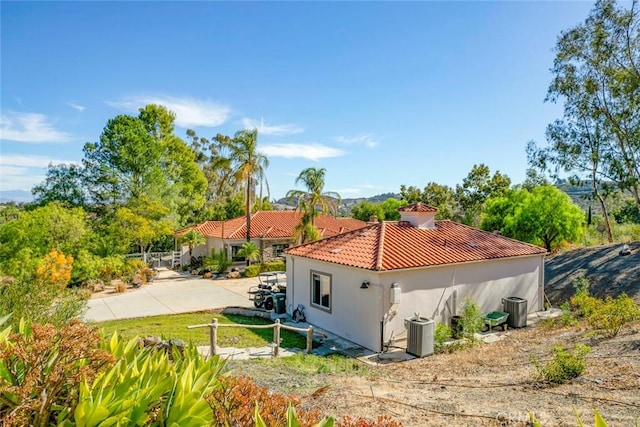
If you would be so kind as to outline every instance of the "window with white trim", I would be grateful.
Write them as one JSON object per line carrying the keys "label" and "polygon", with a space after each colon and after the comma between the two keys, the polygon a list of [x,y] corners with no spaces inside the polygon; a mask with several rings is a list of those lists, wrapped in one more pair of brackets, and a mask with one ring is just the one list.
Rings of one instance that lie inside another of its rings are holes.
{"label": "window with white trim", "polygon": [[331,275],[319,272],[313,271],[311,273],[311,305],[326,311],[331,311]]}

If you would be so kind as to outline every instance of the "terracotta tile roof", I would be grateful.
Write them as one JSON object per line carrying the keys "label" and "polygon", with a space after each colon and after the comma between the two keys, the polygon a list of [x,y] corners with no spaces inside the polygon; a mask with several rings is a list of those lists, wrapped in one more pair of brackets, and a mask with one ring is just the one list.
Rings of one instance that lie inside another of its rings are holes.
{"label": "terracotta tile roof", "polygon": [[437,212],[438,208],[425,204],[421,202],[418,202],[399,208],[398,211],[403,212]]}
{"label": "terracotta tile roof", "polygon": [[[302,213],[298,211],[258,211],[251,216],[251,238],[288,238],[292,236],[294,227],[301,221]],[[192,229],[199,231],[203,236],[230,239],[244,239],[246,235],[246,218],[244,216],[224,221],[209,221],[178,231],[175,235],[181,235]],[[316,219],[316,226],[324,237],[329,237],[366,226],[365,222],[350,218],[336,218],[323,214],[319,214]]]}
{"label": "terracotta tile roof", "polygon": [[373,224],[361,229],[318,241],[294,247],[287,250],[287,254],[371,270],[383,271],[450,264],[529,255],[544,255],[545,249],[492,233],[483,231],[449,221],[436,221],[436,229],[419,229],[404,221]]}

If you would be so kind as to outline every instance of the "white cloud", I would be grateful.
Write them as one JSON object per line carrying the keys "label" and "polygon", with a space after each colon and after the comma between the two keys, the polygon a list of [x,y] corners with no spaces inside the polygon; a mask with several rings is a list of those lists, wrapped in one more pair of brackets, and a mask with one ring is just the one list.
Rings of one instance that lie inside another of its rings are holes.
{"label": "white cloud", "polygon": [[28,168],[24,167],[12,166],[2,165],[2,176],[8,176],[25,175],[28,170]]}
{"label": "white cloud", "polygon": [[262,119],[259,121],[247,118],[243,118],[242,122],[244,128],[251,129],[257,129],[259,134],[279,136],[289,135],[302,133],[305,130],[292,124],[274,125],[266,125]]}
{"label": "white cloud", "polygon": [[86,107],[77,103],[72,102],[68,102],[67,105],[72,108],[80,112],[83,112],[86,108]]}
{"label": "white cloud", "polygon": [[344,155],[344,151],[339,149],[334,148],[319,144],[272,144],[259,147],[259,151],[268,156],[290,158],[302,158],[315,161],[326,158],[338,157]]}
{"label": "white cloud", "polygon": [[50,163],[54,164],[67,163],[78,163],[43,156],[31,155],[9,154],[0,156],[0,189],[5,190],[22,190],[29,191],[34,186],[43,182],[46,178],[44,171]]}
{"label": "white cloud", "polygon": [[125,98],[119,101],[107,102],[111,106],[122,109],[129,112],[138,112],[139,109],[149,104],[155,104],[162,105],[176,114],[176,124],[181,127],[192,127],[196,126],[213,127],[221,125],[227,121],[232,111],[230,107],[209,101],[196,99],[185,97],[180,98],[167,96],[135,96]]}
{"label": "white cloud", "polygon": [[344,196],[345,194],[356,195],[360,194],[362,191],[361,189],[357,188],[342,188],[344,189],[339,189],[335,191],[342,196],[344,199]]}
{"label": "white cloud", "polygon": [[72,135],[66,132],[59,130],[54,127],[54,123],[45,115],[37,113],[25,113],[8,111],[0,114],[0,140],[5,140],[29,143],[44,143],[67,142],[72,139]]}
{"label": "white cloud", "polygon": [[341,136],[334,138],[336,142],[351,145],[363,145],[369,148],[374,148],[380,144],[374,139],[374,134],[364,134],[360,135],[351,137]]}
{"label": "white cloud", "polygon": [[78,163],[76,162],[66,161],[43,156],[29,155],[3,154],[0,158],[0,166],[4,168],[8,166],[31,168],[46,168],[51,163],[55,164],[66,163]]}

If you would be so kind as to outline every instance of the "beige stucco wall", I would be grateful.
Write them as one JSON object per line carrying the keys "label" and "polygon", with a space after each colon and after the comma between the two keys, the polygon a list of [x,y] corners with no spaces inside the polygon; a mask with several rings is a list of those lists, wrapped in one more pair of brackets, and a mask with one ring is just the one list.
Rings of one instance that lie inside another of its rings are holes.
{"label": "beige stucco wall", "polygon": [[[527,299],[529,312],[541,310],[543,306],[543,256],[534,256],[437,267],[380,273],[296,257],[287,257],[287,303],[291,310],[299,304],[305,305],[305,312],[310,323],[376,351],[380,351],[380,322],[384,321],[384,341],[407,338],[403,320],[417,313],[423,317],[433,318],[438,322],[448,322],[451,315],[455,314],[465,299],[469,298],[478,303],[483,312],[502,310],[501,298],[515,296]],[[329,314],[310,305],[310,273],[311,269],[332,275],[332,310]],[[401,290],[400,303],[391,305],[390,300],[391,283],[397,283]],[[370,282],[369,289],[359,289],[364,279]]]}
{"label": "beige stucco wall", "polygon": [[[277,260],[281,260],[282,258],[273,256],[272,245],[277,244],[283,244],[290,243],[291,239],[277,239],[269,240],[266,239],[262,240],[251,240],[258,248],[262,247],[264,260],[266,262]],[[193,254],[194,257],[211,255],[211,250],[214,249],[217,251],[221,249],[223,244],[222,240],[218,238],[208,237],[205,244],[194,247]],[[190,260],[188,250],[188,246],[182,246],[181,251],[181,261],[182,265],[189,264]],[[247,240],[241,239],[237,240],[229,240],[225,241],[225,245],[228,249],[228,256],[231,257],[231,252],[230,247],[234,245],[242,245]]]}

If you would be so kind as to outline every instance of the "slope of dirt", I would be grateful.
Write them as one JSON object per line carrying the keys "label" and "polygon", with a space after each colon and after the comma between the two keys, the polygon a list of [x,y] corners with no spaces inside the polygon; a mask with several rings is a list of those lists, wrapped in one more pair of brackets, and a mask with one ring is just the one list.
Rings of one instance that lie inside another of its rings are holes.
{"label": "slope of dirt", "polygon": [[[568,328],[549,328],[542,325],[532,325],[524,329],[510,330],[502,341],[477,346],[451,354],[441,354],[409,361],[372,367],[367,374],[320,375],[297,375],[293,372],[265,371],[257,372],[251,364],[243,366],[243,374],[251,376],[261,384],[281,393],[292,393],[292,385],[297,385],[294,392],[302,398],[300,409],[318,409],[321,413],[335,415],[338,419],[361,416],[371,420],[384,414],[406,426],[527,426],[531,412],[546,426],[577,426],[574,409],[587,425],[592,425],[593,408],[597,408],[611,426],[631,426],[640,419],[638,392],[640,388],[640,324],[625,327],[614,339],[604,339],[579,327]],[[554,386],[537,381],[535,368],[531,361],[532,356],[543,363],[551,358],[553,345],[561,344],[568,349],[576,343],[588,344],[592,350],[587,359],[587,368],[583,375],[562,385]]]}
{"label": "slope of dirt", "polygon": [[574,292],[572,282],[575,277],[583,273],[589,281],[591,292],[594,296],[601,297],[610,295],[614,297],[624,292],[640,304],[640,242],[628,243],[631,253],[623,257],[619,253],[623,244],[617,244],[575,249],[549,256],[546,261],[545,268],[545,291],[552,305],[556,306],[571,297]]}

